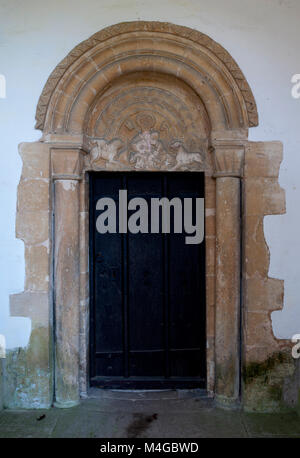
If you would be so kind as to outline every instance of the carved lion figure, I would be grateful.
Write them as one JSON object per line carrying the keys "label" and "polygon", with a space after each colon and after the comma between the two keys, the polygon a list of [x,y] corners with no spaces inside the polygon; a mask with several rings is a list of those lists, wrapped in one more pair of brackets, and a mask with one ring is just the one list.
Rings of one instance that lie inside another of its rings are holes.
{"label": "carved lion figure", "polygon": [[119,153],[123,146],[123,142],[119,139],[114,139],[110,141],[107,141],[103,139],[97,139],[92,144],[92,148],[90,152],[91,158],[91,162],[94,166],[104,161],[109,162],[114,162],[119,154]]}
{"label": "carved lion figure", "polygon": [[176,141],[171,144],[169,148],[171,152],[176,154],[175,164],[172,170],[175,170],[181,168],[185,168],[189,165],[191,165],[194,163],[198,163],[202,165],[204,165],[204,161],[201,153],[191,152],[186,151],[181,141]]}

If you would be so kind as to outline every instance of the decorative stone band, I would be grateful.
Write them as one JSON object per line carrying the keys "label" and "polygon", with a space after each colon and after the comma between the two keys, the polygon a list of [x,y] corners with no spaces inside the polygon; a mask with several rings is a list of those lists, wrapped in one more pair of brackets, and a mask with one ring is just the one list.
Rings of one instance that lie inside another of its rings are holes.
{"label": "decorative stone band", "polygon": [[[71,68],[76,69],[76,64],[80,61],[92,66],[89,56],[93,53],[93,49],[105,49],[106,60],[111,51],[116,60],[119,55],[114,53],[121,41],[123,48],[133,36],[137,44],[137,54],[141,45],[140,37],[146,34],[154,39],[159,38],[162,47],[166,39],[170,50],[172,43],[182,43],[183,49],[189,50],[189,58],[198,60],[200,54],[200,61],[203,65],[206,73],[209,66],[208,62],[214,62],[213,66],[214,72],[207,76],[213,81],[218,79],[218,73],[217,69],[223,66],[223,72],[234,83],[232,87],[233,94],[241,95],[248,119],[247,126],[258,126],[258,117],[256,105],[252,92],[241,70],[228,52],[220,45],[204,34],[189,28],[164,22],[140,21],[120,23],[103,29],[78,45],[60,62],[49,77],[38,102],[36,117],[36,128],[44,131],[47,110],[52,108],[50,102],[51,98],[57,89],[61,94],[65,95],[59,86],[64,77]],[[182,61],[186,57],[182,51],[180,57]],[[110,45],[114,42],[113,53]],[[165,60],[170,66],[170,58]],[[98,66],[94,62],[95,67],[99,70]],[[80,75],[83,68],[81,64]],[[193,72],[195,75],[195,65]],[[87,56],[85,61],[84,54]]]}
{"label": "decorative stone band", "polygon": [[213,146],[214,150],[213,155],[214,161],[214,171],[213,175],[215,178],[220,177],[243,177],[244,167],[245,145],[240,143],[224,142],[226,143],[221,143],[214,143]]}
{"label": "decorative stone band", "polygon": [[56,181],[61,180],[68,180],[81,181],[82,179],[82,177],[78,175],[74,175],[60,174],[58,175],[56,174],[52,176],[52,179]]}
{"label": "decorative stone band", "polygon": [[85,151],[80,148],[76,148],[72,147],[55,147],[51,148],[51,174],[53,180],[75,180],[79,181],[82,179],[83,161],[83,155],[86,155]]}

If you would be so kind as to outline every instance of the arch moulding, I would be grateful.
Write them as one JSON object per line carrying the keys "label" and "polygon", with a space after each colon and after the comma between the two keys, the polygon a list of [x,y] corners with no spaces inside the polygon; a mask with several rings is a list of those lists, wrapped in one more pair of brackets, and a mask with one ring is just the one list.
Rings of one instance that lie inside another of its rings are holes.
{"label": "arch moulding", "polygon": [[[20,151],[23,161],[23,169],[18,191],[17,234],[25,242],[26,278],[24,293],[11,296],[11,313],[16,316],[29,316],[32,320],[32,337],[21,362],[16,358],[12,364],[23,364],[28,376],[19,389],[8,380],[8,404],[31,407],[37,398],[40,406],[50,405],[53,399],[58,406],[75,405],[88,392],[89,291],[88,268],[88,172],[98,170],[171,170],[205,171],[207,347],[207,391],[221,403],[236,405],[241,397],[240,366],[254,359],[264,359],[265,340],[273,339],[269,317],[260,310],[260,319],[265,320],[268,331],[259,344],[248,344],[256,310],[248,307],[241,317],[241,308],[247,301],[244,291],[256,282],[251,304],[258,284],[267,291],[270,287],[267,271],[268,259],[260,259],[261,268],[256,267],[252,244],[258,243],[259,256],[264,257],[266,248],[263,240],[262,215],[284,211],[283,195],[276,181],[282,153],[280,143],[248,143],[248,129],[258,124],[256,104],[251,90],[240,68],[224,48],[205,35],[195,30],[167,23],[138,21],[118,24],[102,30],[74,48],[51,74],[39,99],[36,115],[36,127],[44,132],[40,142],[21,144]],[[272,206],[266,198],[258,210],[251,204],[258,185],[266,197],[272,188]],[[248,231],[254,223],[258,238],[251,242]],[[273,279],[273,284],[279,292],[282,284]],[[245,278],[241,295],[242,274]],[[37,388],[31,390],[33,379]]]}

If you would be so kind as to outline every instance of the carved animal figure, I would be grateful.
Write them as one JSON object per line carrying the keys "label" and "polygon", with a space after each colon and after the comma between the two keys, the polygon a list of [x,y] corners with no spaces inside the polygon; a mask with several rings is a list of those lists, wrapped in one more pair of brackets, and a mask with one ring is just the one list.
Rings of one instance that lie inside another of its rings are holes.
{"label": "carved animal figure", "polygon": [[174,170],[191,165],[191,164],[196,162],[202,165],[204,161],[203,160],[202,155],[199,153],[195,153],[187,152],[183,145],[180,141],[176,141],[170,145],[170,151],[177,154],[176,155],[175,166],[171,169]]}
{"label": "carved animal figure", "polygon": [[101,160],[112,162],[115,160],[119,152],[123,145],[123,142],[119,139],[114,139],[108,142],[104,139],[95,140],[92,144],[92,148],[90,153],[91,155],[91,163],[94,164]]}

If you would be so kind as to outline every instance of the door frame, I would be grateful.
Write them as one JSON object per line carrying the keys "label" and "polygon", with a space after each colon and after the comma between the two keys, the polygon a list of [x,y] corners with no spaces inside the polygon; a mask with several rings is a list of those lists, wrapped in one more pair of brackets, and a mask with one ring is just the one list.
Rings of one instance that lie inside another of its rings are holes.
{"label": "door frame", "polygon": [[[240,391],[240,302],[241,280],[241,191],[240,180],[244,158],[244,145],[239,141],[223,141],[213,146],[213,168],[194,170],[205,172],[205,215],[206,277],[207,369],[207,395],[215,397],[220,404],[235,405],[238,400]],[[57,405],[69,406],[78,403],[79,397],[87,397],[89,388],[89,193],[89,172],[97,170],[91,164],[88,153],[79,147],[54,144],[50,148],[55,212],[54,236],[56,241],[54,252],[54,281],[59,299],[63,306],[58,311],[56,298],[56,317],[60,312],[59,322],[68,321],[67,329],[74,336],[74,330],[79,329],[78,338],[78,349],[75,353],[70,346],[70,338],[67,332],[63,332],[61,336],[56,335],[56,348],[65,355],[67,351],[75,360],[68,358],[68,363],[65,368],[67,374],[72,373],[77,382],[68,388],[67,400],[56,401]],[[116,163],[111,171],[124,171],[124,167]],[[59,370],[56,377],[64,382],[63,372]],[[61,227],[65,227],[65,237],[61,237]],[[67,277],[66,272],[71,272],[71,282]],[[74,244],[70,250],[70,237]],[[66,302],[70,302],[70,306],[66,309]],[[78,219],[78,226],[72,224]],[[68,310],[72,311],[72,315],[67,314]],[[77,397],[77,402],[72,399]]]}
{"label": "door frame", "polygon": [[[69,251],[68,241],[62,240],[60,244],[55,243],[61,250],[54,255],[54,283],[56,300],[55,311],[57,323],[67,323],[66,332],[61,332],[56,326],[55,389],[56,404],[67,405],[79,402],[79,393],[86,395],[88,388],[88,315],[89,309],[88,272],[88,218],[86,180],[85,172],[99,169],[90,144],[90,137],[94,124],[93,113],[101,95],[121,78],[143,72],[163,75],[166,80],[190,88],[199,102],[190,111],[202,113],[201,119],[208,122],[209,130],[202,151],[205,161],[196,171],[205,171],[207,233],[206,237],[207,313],[207,393],[215,397],[220,404],[235,405],[240,397],[241,337],[241,179],[243,175],[245,154],[249,127],[257,125],[258,119],[255,101],[250,88],[243,74],[233,59],[223,48],[208,37],[194,30],[170,24],[138,21],[116,25],[100,32],[75,50],[48,83],[42,96],[38,112],[39,124],[43,129],[44,138],[50,143],[52,178],[54,182],[54,210],[57,227],[54,231],[54,238],[60,240],[59,229],[63,224],[74,243]],[[124,164],[117,160],[109,164],[109,170],[124,170]],[[70,263],[74,266],[70,278],[61,279]],[[51,92],[51,100],[46,112],[43,105]],[[71,228],[72,223],[79,217],[78,227]],[[73,310],[72,319],[68,313],[68,308]],[[134,168],[131,163],[126,163],[128,169]]]}
{"label": "door frame", "polygon": [[[46,245],[29,250],[30,242],[26,241],[28,278],[32,272],[42,271],[43,275],[38,286],[29,277],[24,295],[24,312],[16,305],[15,311],[32,316],[31,288],[43,293],[42,323],[44,344],[49,350],[49,387],[53,381],[56,405],[69,406],[79,403],[80,396],[85,396],[88,390],[88,325],[89,303],[88,246],[88,206],[87,171],[97,170],[93,162],[89,128],[93,123],[93,109],[106,88],[114,86],[120,76],[135,75],[139,72],[164,75],[165,80],[191,89],[199,102],[196,112],[203,105],[206,111],[210,128],[204,153],[207,167],[199,166],[199,171],[205,171],[206,200],[207,326],[207,391],[223,404],[237,404],[240,395],[241,337],[241,201],[245,196],[241,181],[244,174],[246,150],[251,144],[248,140],[248,128],[259,124],[254,97],[244,75],[228,52],[208,37],[198,31],[167,23],[137,21],[114,25],[97,33],[74,49],[56,68],[47,81],[37,107],[37,127],[43,131],[42,140],[34,144],[34,154],[24,148],[24,167],[19,189],[18,224],[26,226],[28,222],[28,207],[42,221],[40,213],[45,212],[44,218],[49,237]],[[260,174],[271,160],[265,155],[260,163]],[[44,366],[37,360],[34,374],[39,374]],[[116,162],[110,170],[124,170],[124,165]],[[35,381],[42,393],[44,379]],[[37,194],[41,203],[31,198]],[[40,320],[33,323],[38,328]]]}

